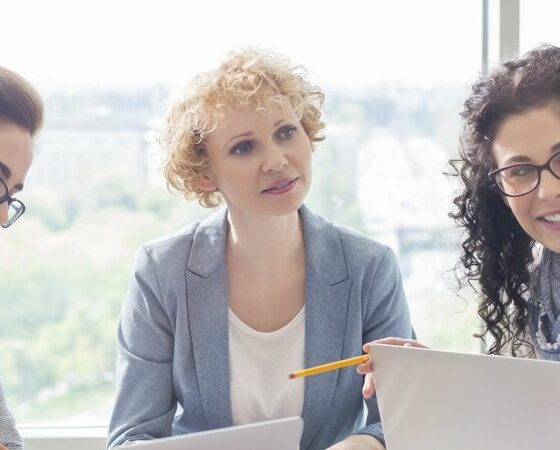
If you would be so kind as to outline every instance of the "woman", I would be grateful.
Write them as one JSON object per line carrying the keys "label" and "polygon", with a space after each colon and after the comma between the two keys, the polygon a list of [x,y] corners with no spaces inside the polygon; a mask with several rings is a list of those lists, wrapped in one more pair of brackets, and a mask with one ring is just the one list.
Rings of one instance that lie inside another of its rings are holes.
{"label": "woman", "polygon": [[[109,448],[127,441],[144,440],[301,414],[305,423],[300,449],[383,449],[383,437],[375,398],[368,402],[367,426],[360,427],[364,411],[361,393],[363,378],[350,369],[294,381],[287,378],[292,370],[360,354],[363,342],[387,336],[412,337],[412,328],[398,268],[392,251],[360,234],[328,222],[302,205],[311,183],[311,154],[324,126],[320,119],[323,93],[309,83],[301,71],[275,55],[248,49],[231,55],[217,70],[196,78],[185,97],[173,106],[160,140],[168,153],[165,171],[168,183],[189,198],[197,198],[203,206],[213,207],[225,201],[226,207],[203,222],[191,224],[175,235],[145,245],[140,249],[119,326],[118,392],[110,426]],[[177,404],[183,409],[174,420]]]}
{"label": "woman", "polygon": [[[14,195],[23,189],[24,181],[32,160],[32,139],[41,127],[43,114],[43,104],[38,94],[30,84],[18,75],[5,68],[0,67],[0,224],[3,228],[7,228],[17,220],[25,210],[24,204],[14,198]],[[0,450],[18,450],[23,448],[22,441],[15,427],[15,422],[7,407],[0,382]]]}
{"label": "woman", "polygon": [[[519,59],[506,62],[502,67],[475,83],[472,93],[466,101],[462,116],[466,122],[460,162],[456,166],[464,187],[454,202],[458,209],[452,216],[465,231],[460,261],[467,283],[479,283],[481,296],[478,312],[486,327],[480,338],[490,334],[492,341],[488,354],[510,353],[514,356],[536,356],[541,359],[560,361],[560,62],[560,48],[548,45],[537,48]],[[418,342],[387,338],[380,343],[421,346]],[[372,381],[369,377],[363,389],[367,397],[373,393]],[[367,373],[372,369],[369,363],[358,367],[359,373]]]}

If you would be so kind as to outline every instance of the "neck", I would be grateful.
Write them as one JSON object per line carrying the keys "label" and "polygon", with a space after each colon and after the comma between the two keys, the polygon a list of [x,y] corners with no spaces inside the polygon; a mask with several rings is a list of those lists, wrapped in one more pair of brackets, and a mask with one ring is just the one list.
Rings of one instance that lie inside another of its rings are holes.
{"label": "neck", "polygon": [[267,266],[279,264],[285,264],[301,257],[305,253],[304,246],[303,231],[300,217],[297,210],[287,215],[280,216],[262,215],[249,217],[236,211],[228,210],[228,228],[227,245],[228,253],[236,259],[242,259],[260,265],[266,264]]}

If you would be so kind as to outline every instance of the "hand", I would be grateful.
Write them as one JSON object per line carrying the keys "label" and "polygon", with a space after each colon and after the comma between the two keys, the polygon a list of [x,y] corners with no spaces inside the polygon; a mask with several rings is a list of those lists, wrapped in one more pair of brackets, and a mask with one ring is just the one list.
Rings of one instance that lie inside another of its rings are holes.
{"label": "hand", "polygon": [[385,450],[385,447],[376,439],[373,436],[365,434],[360,434],[356,435],[351,435],[342,441],[328,448],[327,450]]}
{"label": "hand", "polygon": [[[373,396],[375,392],[375,383],[371,361],[368,361],[357,366],[357,372],[361,374],[365,374],[364,384],[362,390],[363,397],[367,400]],[[372,344],[380,344],[402,346],[406,347],[427,348],[427,346],[415,340],[389,337],[364,344],[363,348],[364,352],[369,353],[369,346]]]}
{"label": "hand", "polygon": [[1,444],[0,445],[0,450],[9,450]]}

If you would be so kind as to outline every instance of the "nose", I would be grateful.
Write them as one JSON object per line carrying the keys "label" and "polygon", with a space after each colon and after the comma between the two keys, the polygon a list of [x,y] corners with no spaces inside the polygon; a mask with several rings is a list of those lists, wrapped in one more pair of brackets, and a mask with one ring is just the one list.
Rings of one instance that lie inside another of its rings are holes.
{"label": "nose", "polygon": [[265,173],[271,171],[280,171],[288,165],[288,160],[282,147],[273,142],[270,142],[265,146],[264,151],[264,155],[262,163],[262,171]]}
{"label": "nose", "polygon": [[541,177],[539,187],[537,188],[538,192],[538,197],[542,199],[551,199],[556,198],[560,196],[560,180],[549,171],[551,170],[543,170],[541,173]]}
{"label": "nose", "polygon": [[5,201],[1,203],[0,204],[0,225],[5,225],[8,221],[8,203],[9,202]]}

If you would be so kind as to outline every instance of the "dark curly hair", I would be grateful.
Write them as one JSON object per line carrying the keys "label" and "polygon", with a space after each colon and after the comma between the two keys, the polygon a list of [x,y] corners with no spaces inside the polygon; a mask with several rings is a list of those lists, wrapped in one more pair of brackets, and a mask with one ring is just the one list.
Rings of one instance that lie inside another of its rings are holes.
{"label": "dark curly hair", "polygon": [[472,87],[472,92],[465,102],[461,116],[464,120],[464,130],[461,142],[460,159],[451,160],[452,174],[459,177],[463,184],[462,192],[454,198],[455,210],[449,214],[464,231],[461,256],[456,268],[461,287],[468,283],[475,291],[477,281],[481,291],[478,313],[484,322],[485,327],[478,337],[484,340],[489,333],[493,341],[487,353],[494,354],[504,354],[509,350],[514,357],[523,354],[534,355],[534,347],[527,334],[528,320],[527,300],[529,294],[535,242],[521,227],[498,190],[488,177],[488,173],[497,167],[492,152],[492,146],[498,127],[510,116],[560,100],[560,48],[545,44],[529,52],[521,58],[506,62],[500,67],[486,76],[482,76]]}

